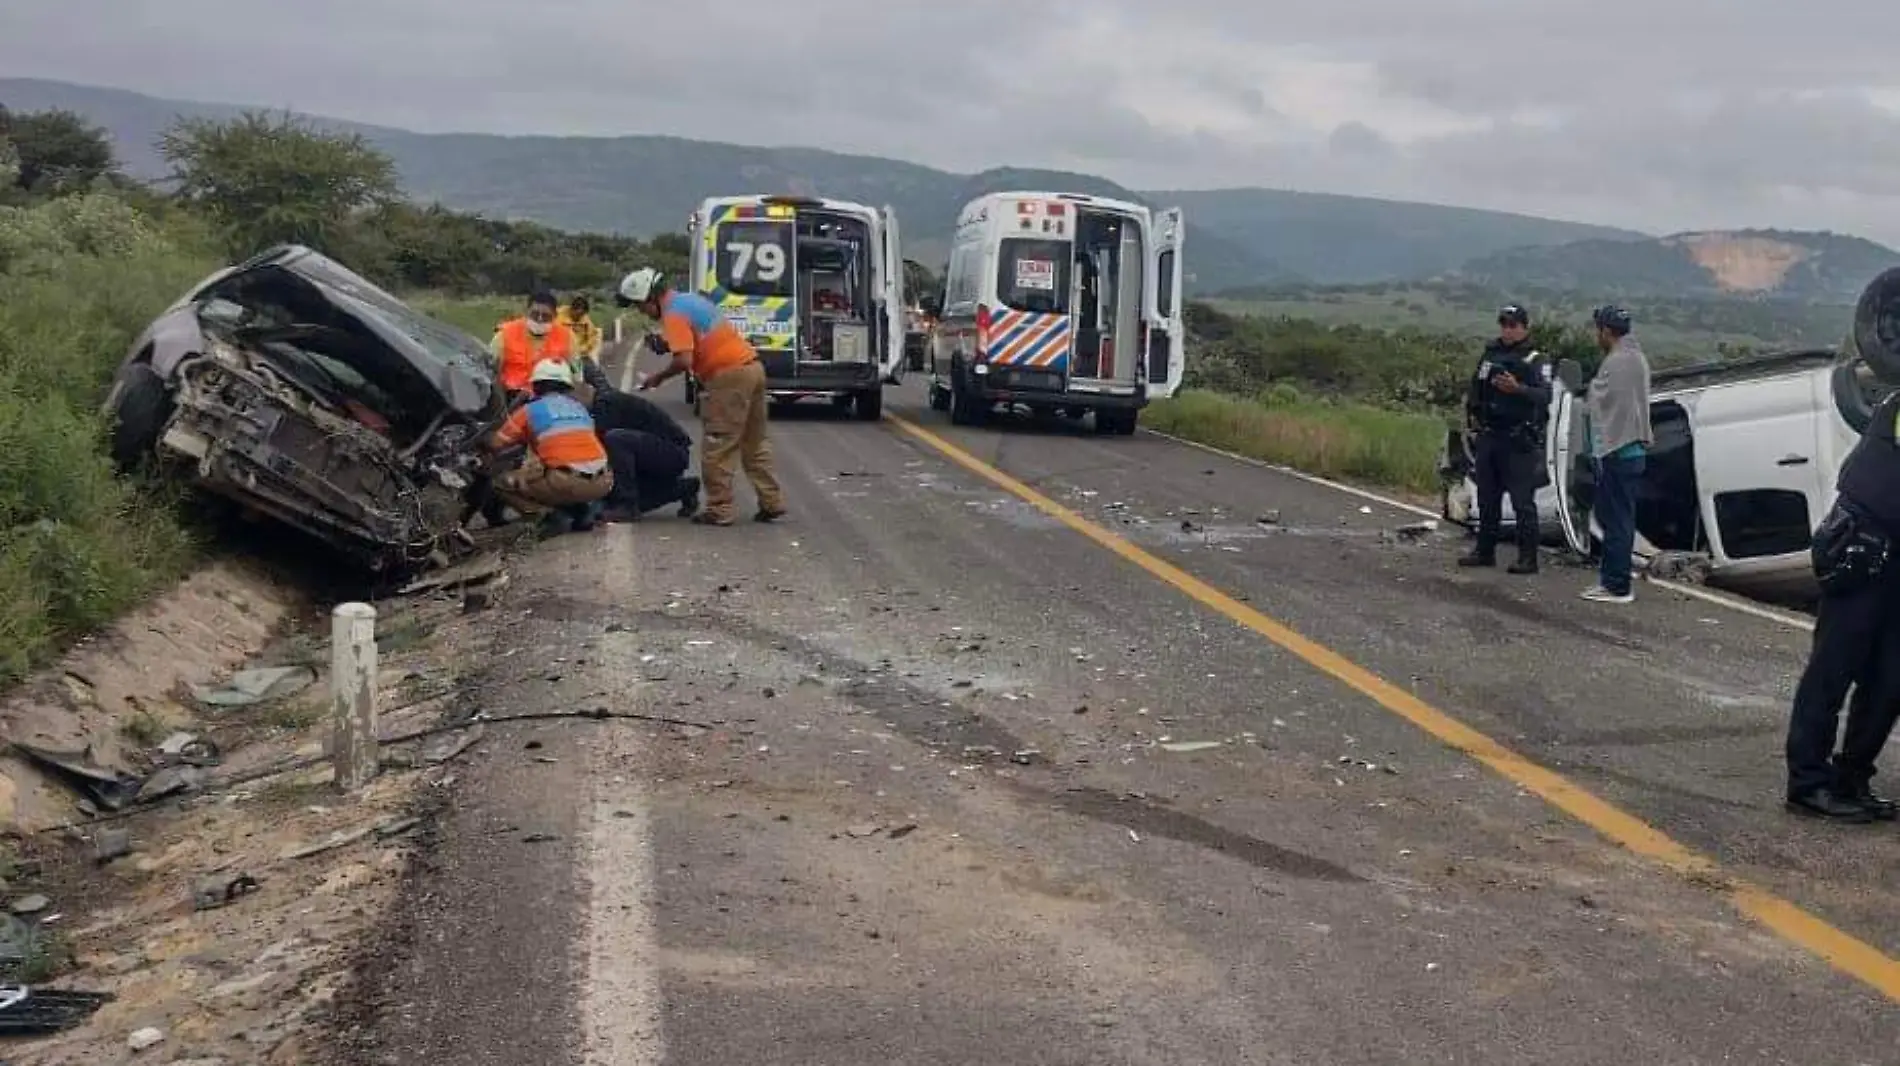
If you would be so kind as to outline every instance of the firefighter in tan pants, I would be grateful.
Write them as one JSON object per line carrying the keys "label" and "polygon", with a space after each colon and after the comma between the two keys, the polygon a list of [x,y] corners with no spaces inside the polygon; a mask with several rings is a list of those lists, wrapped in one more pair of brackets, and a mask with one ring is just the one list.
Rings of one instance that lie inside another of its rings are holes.
{"label": "firefighter in tan pants", "polygon": [[757,522],[772,522],[786,515],[782,493],[772,469],[772,454],[767,432],[767,403],[764,371],[752,346],[703,295],[672,291],[660,271],[644,267],[624,277],[615,298],[621,307],[635,307],[662,325],[656,341],[649,337],[650,346],[671,358],[669,365],[640,384],[643,392],[690,370],[699,383],[704,437],[701,462],[706,507],[692,519],[699,524],[727,526],[734,522],[733,474],[735,465],[742,465],[758,497]]}

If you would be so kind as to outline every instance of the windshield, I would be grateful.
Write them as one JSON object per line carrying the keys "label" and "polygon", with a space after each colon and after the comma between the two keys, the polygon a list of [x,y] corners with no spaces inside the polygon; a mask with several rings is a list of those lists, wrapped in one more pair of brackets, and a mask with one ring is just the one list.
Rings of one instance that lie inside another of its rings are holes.
{"label": "windshield", "polygon": [[296,272],[350,299],[358,313],[375,319],[379,326],[409,338],[442,363],[483,378],[488,376],[486,348],[473,338],[417,312],[372,283],[331,260],[317,255],[311,255],[294,262],[292,267]]}
{"label": "windshield", "polygon": [[1067,313],[1070,307],[1071,267],[1071,246],[1068,241],[1025,238],[1008,238],[1001,242],[998,260],[997,294],[1001,303],[1011,309],[1028,312]]}
{"label": "windshield", "polygon": [[794,293],[793,250],[795,239],[795,224],[792,219],[774,220],[727,220],[717,226],[713,283],[731,294],[750,297],[791,297]]}

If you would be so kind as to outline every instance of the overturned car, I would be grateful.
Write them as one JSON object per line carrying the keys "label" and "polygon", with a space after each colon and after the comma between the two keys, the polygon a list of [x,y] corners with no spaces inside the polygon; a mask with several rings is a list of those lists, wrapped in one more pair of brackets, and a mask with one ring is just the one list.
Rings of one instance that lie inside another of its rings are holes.
{"label": "overturned car", "polygon": [[336,262],[304,246],[278,246],[210,276],[155,320],[133,344],[105,400],[114,460],[124,469],[151,463],[194,486],[309,533],[376,571],[397,572],[446,561],[459,536],[467,491],[484,472],[477,441],[505,416],[480,341],[418,312]]}

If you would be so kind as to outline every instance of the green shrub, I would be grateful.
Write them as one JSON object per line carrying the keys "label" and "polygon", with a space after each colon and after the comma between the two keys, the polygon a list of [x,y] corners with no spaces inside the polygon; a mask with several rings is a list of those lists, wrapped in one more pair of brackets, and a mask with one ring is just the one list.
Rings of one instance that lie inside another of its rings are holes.
{"label": "green shrub", "polygon": [[67,641],[105,623],[178,575],[190,560],[190,544],[164,500],[116,477],[102,447],[107,427],[96,409],[130,343],[152,318],[215,265],[172,239],[147,217],[110,194],[88,193],[25,207],[0,208],[0,683],[12,680]]}
{"label": "green shrub", "polygon": [[1189,389],[1172,399],[1153,404],[1143,414],[1143,422],[1151,428],[1229,451],[1327,477],[1427,493],[1438,486],[1437,459],[1447,424],[1441,416],[1398,412],[1356,403],[1329,403],[1302,399],[1291,386],[1275,385],[1263,402]]}

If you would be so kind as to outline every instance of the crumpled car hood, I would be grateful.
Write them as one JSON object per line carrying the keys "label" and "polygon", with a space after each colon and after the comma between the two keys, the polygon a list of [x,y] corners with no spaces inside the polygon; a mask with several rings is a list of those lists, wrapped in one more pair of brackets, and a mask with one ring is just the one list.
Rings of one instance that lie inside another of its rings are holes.
{"label": "crumpled car hood", "polygon": [[178,306],[201,302],[216,288],[253,274],[272,283],[297,286],[375,335],[412,373],[428,383],[450,410],[466,416],[480,416],[489,409],[496,388],[487,364],[486,348],[478,341],[423,316],[338,263],[307,247],[291,245],[271,249],[242,263],[219,271],[199,283]]}

